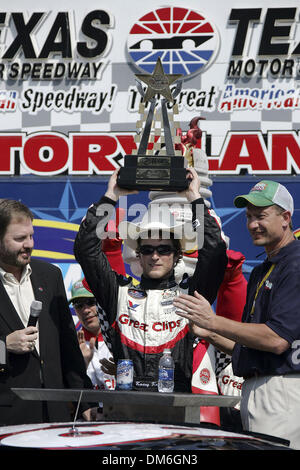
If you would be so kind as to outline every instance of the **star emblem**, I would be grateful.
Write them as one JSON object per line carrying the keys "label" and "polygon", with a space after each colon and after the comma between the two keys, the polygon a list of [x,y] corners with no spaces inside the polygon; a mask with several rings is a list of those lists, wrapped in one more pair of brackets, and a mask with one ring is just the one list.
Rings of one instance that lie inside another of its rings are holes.
{"label": "star emblem", "polygon": [[62,193],[60,200],[51,207],[31,207],[32,212],[37,216],[37,218],[56,221],[65,222],[81,221],[81,220],[86,213],[86,207],[79,207],[71,182],[67,181]]}
{"label": "star emblem", "polygon": [[169,101],[174,101],[172,94],[171,95],[170,85],[182,76],[182,74],[165,74],[163,68],[161,61],[159,56],[155,68],[152,74],[136,74],[136,77],[148,85],[144,98],[145,101],[148,101],[158,93],[163,96]]}

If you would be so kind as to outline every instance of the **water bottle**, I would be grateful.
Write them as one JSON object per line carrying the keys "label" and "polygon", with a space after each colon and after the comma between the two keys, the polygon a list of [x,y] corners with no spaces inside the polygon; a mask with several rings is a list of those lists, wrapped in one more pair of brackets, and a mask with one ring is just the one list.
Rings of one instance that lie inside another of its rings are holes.
{"label": "water bottle", "polygon": [[171,355],[171,350],[166,348],[163,352],[163,356],[161,357],[159,362],[158,381],[158,391],[164,393],[172,393],[174,388],[174,361]]}

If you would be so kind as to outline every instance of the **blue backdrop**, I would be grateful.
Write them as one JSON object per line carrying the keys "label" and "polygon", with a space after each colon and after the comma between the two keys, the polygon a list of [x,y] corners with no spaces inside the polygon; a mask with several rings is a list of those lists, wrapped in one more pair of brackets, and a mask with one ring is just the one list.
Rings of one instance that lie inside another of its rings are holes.
{"label": "blue backdrop", "polygon": [[[66,290],[69,291],[71,285],[80,275],[80,268],[76,264],[73,255],[73,243],[80,222],[90,204],[98,200],[105,191],[107,183],[107,178],[97,177],[73,178],[61,176],[43,179],[39,177],[27,176],[20,177],[4,177],[0,179],[1,189],[0,197],[12,198],[20,200],[30,207],[35,216],[35,247],[34,256],[45,259],[60,266],[64,274]],[[217,177],[213,178],[211,205],[222,220],[223,231],[230,239],[230,248],[241,252],[245,255],[244,272],[247,276],[253,267],[263,259],[263,255],[256,258],[263,250],[252,245],[246,226],[245,211],[234,207],[233,200],[236,195],[248,193],[249,189],[258,181],[267,178],[248,176],[240,176],[236,177]],[[300,228],[300,179],[296,176],[273,178],[285,185],[294,197],[295,205],[295,212],[293,218],[294,229]],[[147,192],[142,192],[128,198],[128,207],[135,202],[147,205],[149,201]]]}

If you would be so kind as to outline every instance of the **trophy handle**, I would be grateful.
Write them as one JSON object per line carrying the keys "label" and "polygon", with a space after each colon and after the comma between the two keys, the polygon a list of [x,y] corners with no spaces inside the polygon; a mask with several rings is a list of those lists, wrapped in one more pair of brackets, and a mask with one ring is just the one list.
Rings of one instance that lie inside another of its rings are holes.
{"label": "trophy handle", "polygon": [[174,100],[178,95],[180,92],[182,88],[183,82],[182,80],[178,80],[176,84],[174,91],[173,89],[172,96]]}
{"label": "trophy handle", "polygon": [[173,147],[172,136],[170,126],[167,109],[166,105],[167,101],[166,99],[161,99],[161,106],[163,123],[165,138],[165,142],[167,153],[168,155],[175,156],[174,145]]}
{"label": "trophy handle", "polygon": [[139,92],[143,98],[145,97],[145,93],[143,89],[142,85],[140,81],[136,79],[135,81],[136,83],[137,88]]}

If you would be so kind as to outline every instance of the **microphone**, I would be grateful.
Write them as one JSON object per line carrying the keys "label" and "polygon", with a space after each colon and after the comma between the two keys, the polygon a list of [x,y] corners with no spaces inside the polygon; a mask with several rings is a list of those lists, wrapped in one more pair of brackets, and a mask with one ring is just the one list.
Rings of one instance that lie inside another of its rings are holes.
{"label": "microphone", "polygon": [[42,309],[42,302],[34,300],[35,301],[32,301],[30,308],[30,315],[27,327],[32,326],[36,326],[40,313]]}

